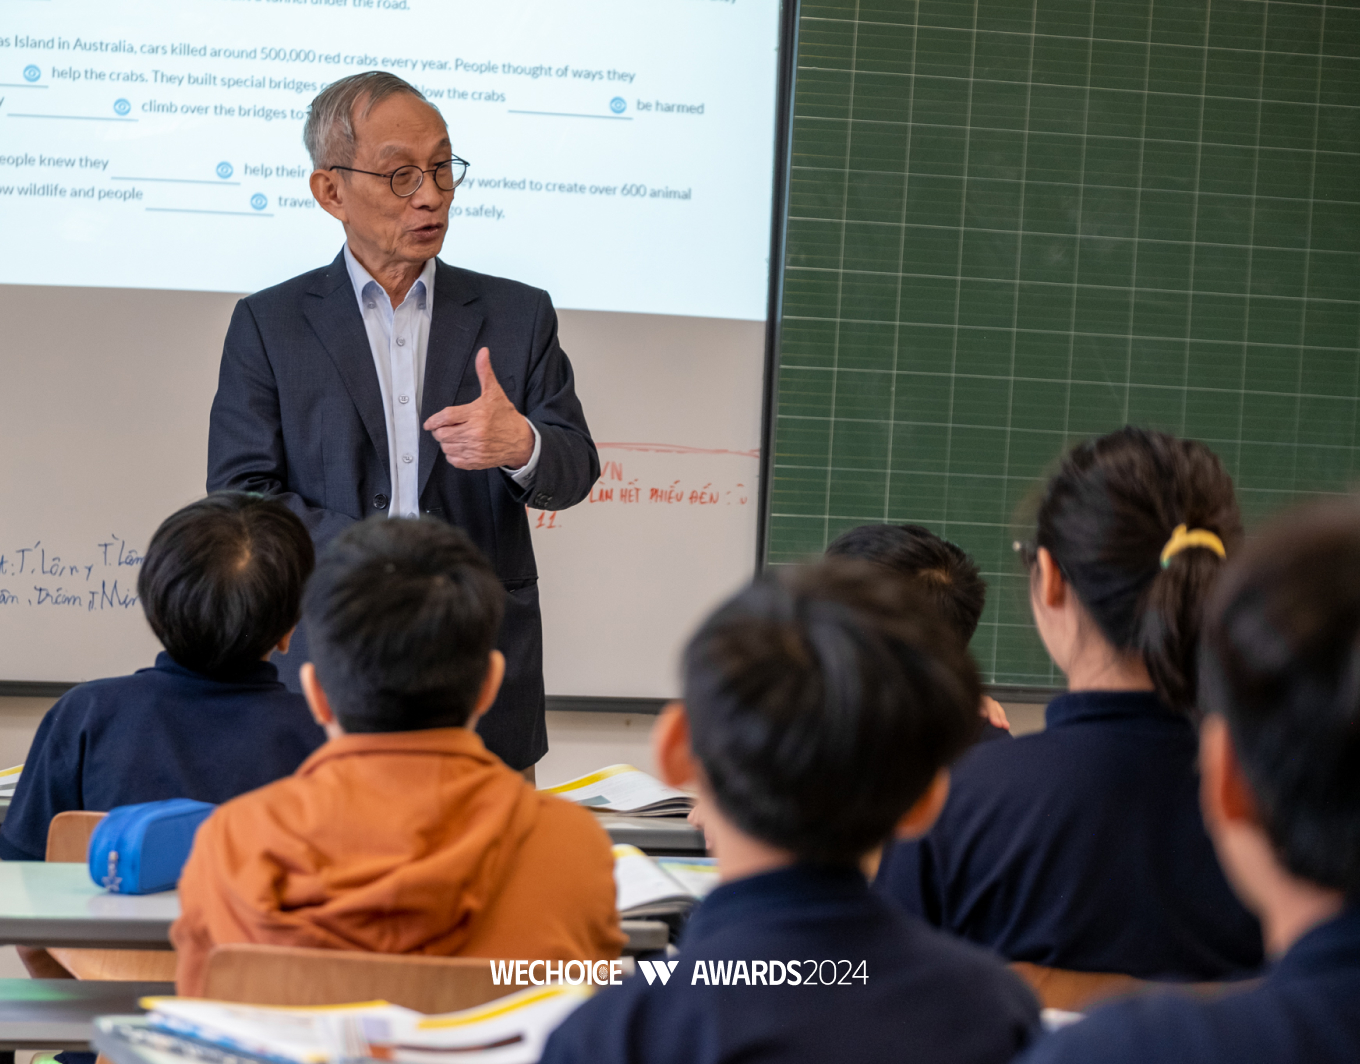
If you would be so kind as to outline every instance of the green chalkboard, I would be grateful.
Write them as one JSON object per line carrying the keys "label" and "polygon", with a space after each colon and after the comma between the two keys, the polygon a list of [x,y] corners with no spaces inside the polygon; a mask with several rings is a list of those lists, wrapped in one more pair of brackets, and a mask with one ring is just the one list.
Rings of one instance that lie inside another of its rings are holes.
{"label": "green chalkboard", "polygon": [[1304,494],[1344,490],[1356,479],[1360,351],[1360,8],[1354,5],[1227,0],[805,0],[801,8],[767,558],[777,564],[815,553],[845,528],[872,521],[922,522],[963,545],[980,561],[990,586],[988,609],[972,650],[993,683],[1046,685],[1058,680],[1029,623],[1026,582],[1011,552],[1024,502],[1068,443],[1131,421],[1205,440],[1232,468],[1249,521]]}

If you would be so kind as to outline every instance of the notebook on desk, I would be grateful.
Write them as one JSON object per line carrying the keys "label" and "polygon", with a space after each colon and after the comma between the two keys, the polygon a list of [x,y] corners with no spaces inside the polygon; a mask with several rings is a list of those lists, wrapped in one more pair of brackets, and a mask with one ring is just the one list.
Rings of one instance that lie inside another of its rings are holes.
{"label": "notebook on desk", "polygon": [[616,905],[622,918],[636,918],[667,915],[687,912],[718,884],[716,860],[709,858],[653,858],[632,845],[617,845],[613,847],[616,890]]}
{"label": "notebook on desk", "polygon": [[696,803],[694,796],[666,785],[652,776],[626,764],[617,764],[605,767],[571,781],[544,789],[544,793],[556,795],[599,812],[652,817],[686,816]]}
{"label": "notebook on desk", "polygon": [[458,1061],[479,1064],[530,1064],[540,1058],[547,1037],[591,992],[589,987],[565,986],[534,987],[476,1007],[442,1015],[426,1015],[382,1001],[314,1008],[277,1008],[183,998],[150,998],[141,1003],[150,1010],[144,1021],[115,1023],[111,1033],[134,1045],[161,1055],[228,1064],[232,1060],[278,1064],[321,1064],[368,1059],[435,1064]]}
{"label": "notebook on desk", "polygon": [[0,769],[0,800],[9,800],[13,798],[24,765],[20,764],[6,769]]}

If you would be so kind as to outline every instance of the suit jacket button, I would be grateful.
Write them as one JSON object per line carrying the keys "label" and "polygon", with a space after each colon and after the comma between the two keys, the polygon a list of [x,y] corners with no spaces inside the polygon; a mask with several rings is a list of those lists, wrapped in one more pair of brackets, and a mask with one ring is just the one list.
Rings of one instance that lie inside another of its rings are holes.
{"label": "suit jacket button", "polygon": [[374,507],[379,510],[384,510],[388,507],[389,499],[385,494],[379,493],[374,496],[373,501]]}
{"label": "suit jacket button", "polygon": [[541,492],[535,496],[534,501],[535,506],[542,507],[551,502],[551,496],[545,493]]}

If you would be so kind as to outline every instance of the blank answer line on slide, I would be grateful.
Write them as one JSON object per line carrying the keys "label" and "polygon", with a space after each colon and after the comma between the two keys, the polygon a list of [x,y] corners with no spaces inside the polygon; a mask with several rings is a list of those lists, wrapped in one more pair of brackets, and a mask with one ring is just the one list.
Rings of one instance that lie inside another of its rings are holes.
{"label": "blank answer line on slide", "polygon": [[256,217],[274,217],[272,212],[239,211],[217,210],[189,208],[168,208],[146,207],[145,210],[150,212],[173,213],[191,213]]}
{"label": "blank answer line on slide", "polygon": [[137,118],[126,118],[114,117],[41,114],[15,113],[11,112],[7,117],[18,118],[75,120],[111,122],[138,122]]}
{"label": "blank answer line on slide", "polygon": [[0,82],[0,88],[16,88],[39,89],[46,89],[50,87],[46,85],[42,85],[26,83],[6,83]]}
{"label": "blank answer line on slide", "polygon": [[242,183],[238,181],[230,181],[199,179],[184,179],[149,177],[115,176],[110,176],[110,180],[172,183],[180,183],[203,184],[225,186],[238,186]]}
{"label": "blank answer line on slide", "polygon": [[583,118],[622,121],[633,121],[632,116],[605,115],[595,114],[552,112],[528,110],[507,109],[507,113],[546,116]]}
{"label": "blank answer line on slide", "polygon": [[731,455],[743,457],[758,458],[760,453],[758,449],[750,450],[735,450],[715,448],[705,448],[676,444],[633,442],[595,442],[596,449],[605,449],[660,453],[682,454]]}

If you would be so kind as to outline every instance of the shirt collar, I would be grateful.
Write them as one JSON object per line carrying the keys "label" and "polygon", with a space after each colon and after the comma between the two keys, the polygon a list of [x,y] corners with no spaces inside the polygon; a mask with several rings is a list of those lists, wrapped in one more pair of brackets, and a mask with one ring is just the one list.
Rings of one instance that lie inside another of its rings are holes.
{"label": "shirt collar", "polygon": [[752,920],[794,909],[806,909],[823,905],[874,901],[865,877],[858,869],[798,864],[719,885],[698,907],[685,925],[682,946],[734,925],[746,924]]}
{"label": "shirt collar", "polygon": [[1360,966],[1360,905],[1353,903],[1336,917],[1312,929],[1294,943],[1276,963],[1270,974],[1270,978],[1323,974],[1339,970],[1354,970]]}
{"label": "shirt collar", "polygon": [[228,676],[218,677],[211,677],[183,666],[176,662],[168,652],[162,651],[157,655],[154,665],[154,670],[185,678],[190,678],[201,682],[232,685],[246,685],[278,684],[278,671],[275,665],[267,661],[252,662],[240,670]]}
{"label": "shirt collar", "polygon": [[[370,284],[376,289],[374,299],[381,306],[390,307],[390,301],[378,283],[354,255],[346,242],[343,248],[345,262],[362,316],[365,306],[365,293]],[[433,256],[425,264],[419,276],[405,299],[415,299],[417,307],[428,317],[431,312],[436,260]]]}
{"label": "shirt collar", "polygon": [[1165,707],[1152,691],[1080,691],[1062,694],[1052,700],[1045,709],[1045,728],[1095,720],[1135,719],[1177,722],[1190,727],[1188,718]]}

